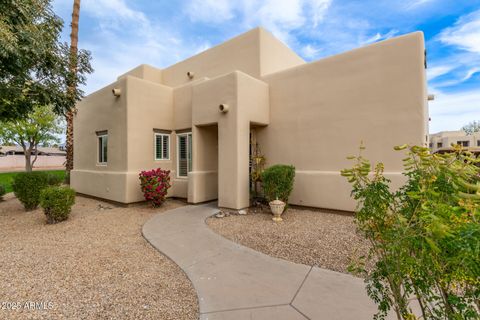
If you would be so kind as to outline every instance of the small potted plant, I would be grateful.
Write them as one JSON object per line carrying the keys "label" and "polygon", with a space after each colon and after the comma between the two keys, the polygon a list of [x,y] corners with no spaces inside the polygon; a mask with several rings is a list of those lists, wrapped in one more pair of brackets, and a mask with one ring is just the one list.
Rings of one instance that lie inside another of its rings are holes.
{"label": "small potted plant", "polygon": [[265,196],[268,199],[271,210],[274,215],[273,220],[276,221],[282,221],[281,215],[286,207],[288,202],[288,199],[292,191],[293,187],[295,172],[295,168],[290,165],[274,165],[264,170],[261,175],[262,185]]}
{"label": "small potted plant", "polygon": [[286,204],[282,201],[277,198],[269,203],[270,208],[274,216],[272,219],[273,221],[278,222],[283,221],[283,219],[281,217],[282,214],[284,210]]}

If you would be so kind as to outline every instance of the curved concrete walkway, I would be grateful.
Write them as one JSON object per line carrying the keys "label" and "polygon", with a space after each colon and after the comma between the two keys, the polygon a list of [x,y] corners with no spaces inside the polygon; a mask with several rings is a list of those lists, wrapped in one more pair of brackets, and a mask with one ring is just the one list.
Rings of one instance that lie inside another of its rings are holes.
{"label": "curved concrete walkway", "polygon": [[206,218],[219,211],[214,204],[181,207],[155,216],[143,225],[143,235],[154,247],[177,263],[185,272],[192,282],[197,292],[200,310],[200,319],[233,319],[251,319],[302,320],[309,319],[348,320],[371,319],[377,308],[366,295],[363,280],[344,274],[314,267],[297,264],[271,257],[234,243],[211,231],[205,223]]}

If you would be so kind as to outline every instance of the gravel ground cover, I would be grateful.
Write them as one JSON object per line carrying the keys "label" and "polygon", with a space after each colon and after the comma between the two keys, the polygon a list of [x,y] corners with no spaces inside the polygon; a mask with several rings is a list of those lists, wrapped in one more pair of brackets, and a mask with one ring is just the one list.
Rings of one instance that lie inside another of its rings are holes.
{"label": "gravel ground cover", "polygon": [[[69,220],[53,225],[45,225],[45,215],[40,209],[26,213],[19,202],[9,194],[5,202],[0,202],[0,304],[0,319],[198,319],[198,304],[196,294],[190,282],[179,267],[148,244],[141,234],[141,227],[153,214],[182,206],[182,202],[169,200],[160,209],[153,209],[146,205],[125,208],[83,197],[78,197]],[[15,306],[19,306],[18,310],[10,310]]]}
{"label": "gravel ground cover", "polygon": [[270,212],[265,210],[253,214],[251,209],[247,215],[230,215],[223,218],[210,217],[206,221],[210,228],[216,232],[233,241],[269,255],[302,264],[313,265],[332,270],[347,273],[347,269],[353,259],[365,254],[368,250],[368,244],[361,236],[356,233],[352,215],[290,208],[283,215],[284,222],[275,223],[271,220],[272,216]]}

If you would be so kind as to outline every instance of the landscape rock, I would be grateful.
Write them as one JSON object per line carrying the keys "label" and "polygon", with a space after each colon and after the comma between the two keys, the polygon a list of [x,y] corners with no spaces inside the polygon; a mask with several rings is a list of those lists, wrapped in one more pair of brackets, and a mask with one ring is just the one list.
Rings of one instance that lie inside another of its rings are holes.
{"label": "landscape rock", "polygon": [[215,215],[216,218],[224,218],[225,216],[225,214],[224,213],[220,211],[221,212],[219,212],[216,214]]}

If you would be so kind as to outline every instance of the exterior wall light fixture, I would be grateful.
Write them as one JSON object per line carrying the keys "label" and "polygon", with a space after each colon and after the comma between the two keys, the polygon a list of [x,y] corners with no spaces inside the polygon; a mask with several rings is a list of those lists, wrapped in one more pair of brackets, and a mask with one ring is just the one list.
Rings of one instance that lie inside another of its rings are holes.
{"label": "exterior wall light fixture", "polygon": [[229,108],[228,104],[220,104],[219,107],[219,111],[223,113],[227,113],[229,109]]}
{"label": "exterior wall light fixture", "polygon": [[191,72],[189,71],[188,70],[187,75],[189,79],[193,79],[194,77],[194,72]]}
{"label": "exterior wall light fixture", "polygon": [[121,89],[119,88],[114,88],[112,89],[112,93],[115,97],[119,97],[121,94]]}

